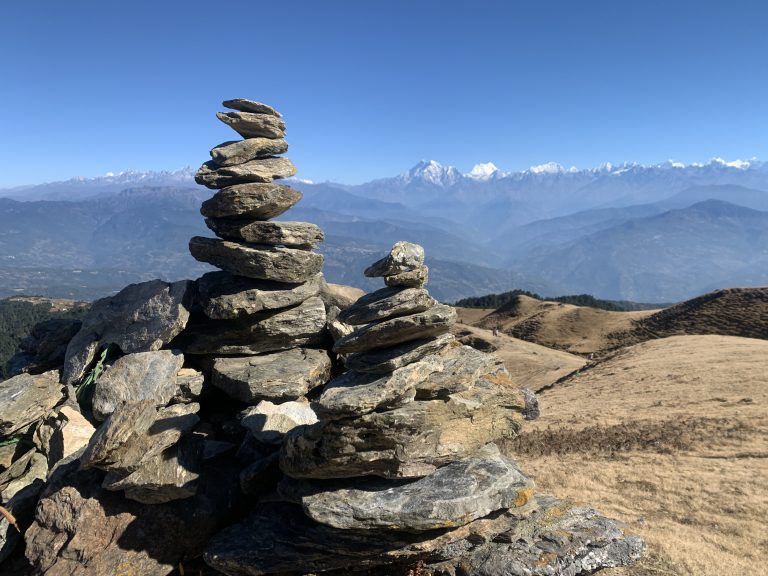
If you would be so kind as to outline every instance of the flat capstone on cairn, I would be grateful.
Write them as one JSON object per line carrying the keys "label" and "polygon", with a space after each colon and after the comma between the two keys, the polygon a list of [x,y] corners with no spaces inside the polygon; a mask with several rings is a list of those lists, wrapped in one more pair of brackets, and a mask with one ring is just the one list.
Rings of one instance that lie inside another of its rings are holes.
{"label": "flat capstone on cairn", "polygon": [[398,241],[387,256],[366,269],[366,276],[383,278],[387,287],[367,295],[339,313],[330,325],[335,341],[333,351],[342,356],[348,370],[326,384],[312,406],[320,421],[290,430],[281,444],[279,462],[283,476],[274,495],[263,500],[246,520],[223,531],[210,542],[205,558],[209,565],[228,575],[342,573],[378,569],[388,574],[394,565],[420,564],[421,573],[439,575],[535,575],[591,573],[598,568],[628,564],[643,555],[642,540],[623,533],[620,525],[588,508],[579,508],[535,491],[533,482],[494,443],[519,433],[526,410],[526,396],[514,386],[500,358],[459,344],[449,332],[457,316],[453,308],[436,302],[424,287],[428,274],[421,246]]}

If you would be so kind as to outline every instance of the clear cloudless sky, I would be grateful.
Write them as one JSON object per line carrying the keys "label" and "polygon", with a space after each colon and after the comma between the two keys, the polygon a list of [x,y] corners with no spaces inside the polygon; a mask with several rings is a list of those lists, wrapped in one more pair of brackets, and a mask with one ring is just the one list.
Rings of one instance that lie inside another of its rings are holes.
{"label": "clear cloudless sky", "polygon": [[41,0],[4,2],[0,10],[0,187],[104,174],[109,171],[175,169],[204,162],[212,145],[238,137],[214,117],[223,99],[245,97],[268,102],[285,114],[291,156],[303,178],[354,183],[403,172],[421,159],[431,158],[467,171],[477,162],[492,161],[505,170],[517,170],[549,161],[586,168],[605,162],[705,161],[711,157],[768,159],[768,2],[764,0],[271,0],[200,1],[196,0]]}

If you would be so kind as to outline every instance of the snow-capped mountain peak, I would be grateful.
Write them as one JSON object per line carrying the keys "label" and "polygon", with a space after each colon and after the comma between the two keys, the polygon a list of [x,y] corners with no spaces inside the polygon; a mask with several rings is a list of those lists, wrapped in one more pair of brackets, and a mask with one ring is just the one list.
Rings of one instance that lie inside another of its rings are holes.
{"label": "snow-capped mountain peak", "polygon": [[563,173],[567,171],[561,164],[554,162],[548,162],[543,164],[532,166],[527,170],[533,174],[552,174]]}
{"label": "snow-capped mountain peak", "polygon": [[472,169],[466,176],[473,179],[480,180],[487,180],[501,171],[491,162],[486,163],[479,163],[474,165]]}
{"label": "snow-capped mountain peak", "polygon": [[420,180],[427,183],[440,186],[445,186],[450,185],[461,179],[462,175],[454,166],[445,166],[434,160],[422,160],[407,172],[409,173],[403,175],[403,178],[408,181]]}

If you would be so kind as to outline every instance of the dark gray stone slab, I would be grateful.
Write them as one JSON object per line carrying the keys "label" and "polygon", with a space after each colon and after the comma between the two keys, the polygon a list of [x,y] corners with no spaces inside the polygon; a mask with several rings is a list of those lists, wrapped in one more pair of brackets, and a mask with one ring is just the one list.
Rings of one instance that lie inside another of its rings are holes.
{"label": "dark gray stone slab", "polygon": [[282,401],[295,400],[304,396],[311,390],[326,383],[330,377],[332,364],[328,353],[323,350],[296,348],[289,350],[256,356],[216,358],[211,371],[213,384],[224,391],[233,398],[249,404],[255,404],[262,400]]}
{"label": "dark gray stone slab", "polygon": [[317,225],[304,222],[270,221],[263,221],[247,219],[238,220],[232,219],[217,219],[207,218],[206,224],[217,236],[227,239],[240,240],[251,243],[309,249],[323,241],[324,233]]}
{"label": "dark gray stone slab", "polygon": [[219,166],[212,161],[204,163],[195,175],[195,181],[199,184],[214,189],[218,189],[245,183],[269,183],[277,179],[287,178],[296,174],[296,168],[288,158],[280,157],[268,157],[253,160],[240,164],[229,166]]}
{"label": "dark gray stone slab", "polygon": [[230,166],[244,163],[258,158],[262,158],[285,153],[288,149],[288,143],[283,139],[259,138],[261,137],[235,141],[231,141],[223,143],[213,148],[210,152],[213,162],[219,166]]}
{"label": "dark gray stone slab", "polygon": [[263,220],[276,217],[282,214],[302,199],[302,193],[286,185],[274,183],[250,183],[231,186],[219,191],[210,198],[202,203],[200,212],[203,216],[213,218],[249,218]]}
{"label": "dark gray stone slab", "polygon": [[391,347],[359,353],[350,354],[344,361],[347,368],[360,372],[380,374],[390,372],[407,365],[420,360],[428,355],[438,353],[448,346],[455,342],[454,335],[447,333],[433,338],[414,340]]}
{"label": "dark gray stone slab", "polygon": [[358,325],[381,321],[391,318],[426,311],[437,303],[425,289],[417,288],[400,289],[387,287],[365,295],[350,306],[342,310],[339,316],[339,320],[347,324]]}
{"label": "dark gray stone slab", "polygon": [[423,312],[394,318],[380,322],[364,325],[335,343],[334,350],[338,353],[364,352],[370,350],[388,347],[413,340],[422,339],[439,335],[448,332],[456,319],[456,310],[450,306],[438,304]]}
{"label": "dark gray stone slab", "polygon": [[64,399],[64,392],[59,380],[59,371],[53,370],[40,375],[21,374],[4,381],[0,382],[0,439],[14,434],[45,416],[53,407]]}
{"label": "dark gray stone slab", "polygon": [[237,98],[223,101],[222,105],[227,108],[244,112],[250,112],[254,113],[272,115],[279,118],[283,116],[272,107],[263,103],[243,98]]}
{"label": "dark gray stone slab", "polygon": [[318,253],[290,248],[259,245],[248,245],[224,240],[199,237],[193,237],[189,243],[190,252],[195,259],[211,264],[233,274],[258,279],[289,283],[301,283],[309,280],[321,271],[324,257]]}
{"label": "dark gray stone slab", "polygon": [[229,126],[244,138],[262,137],[279,139],[285,137],[285,123],[279,117],[272,114],[264,114],[260,113],[236,111],[237,112],[217,112],[216,117]]}

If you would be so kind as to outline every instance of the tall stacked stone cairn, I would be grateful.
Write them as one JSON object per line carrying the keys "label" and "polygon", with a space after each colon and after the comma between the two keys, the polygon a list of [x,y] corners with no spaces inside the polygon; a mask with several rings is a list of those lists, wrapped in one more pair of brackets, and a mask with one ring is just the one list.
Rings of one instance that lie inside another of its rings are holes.
{"label": "tall stacked stone cairn", "polygon": [[494,443],[517,434],[532,400],[513,385],[500,359],[459,344],[450,333],[457,314],[451,307],[436,302],[424,288],[428,275],[422,247],[402,241],[364,273],[384,280],[386,287],[370,294],[326,284],[321,274],[323,257],[312,250],[324,236],[315,224],[273,220],[301,200],[300,192],[273,181],[296,173],[287,157],[282,116],[270,106],[239,98],[223,104],[234,111],[217,115],[244,138],[216,146],[196,176],[199,183],[218,190],[200,209],[216,238],[191,238],[191,255],[220,269],[193,281],[151,281],[128,286],[114,296],[94,302],[84,320],[62,327],[46,326],[13,362],[15,375],[0,386],[0,573],[82,576],[189,573],[240,575],[375,572],[398,575],[418,562],[424,575],[579,574],[630,562],[642,553],[642,542],[589,508],[579,508],[535,492],[532,483]]}

